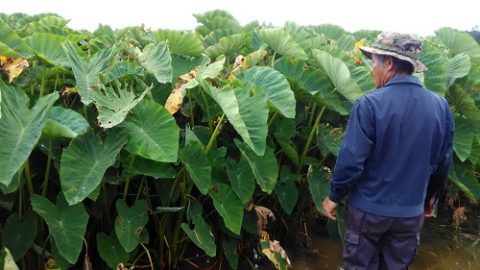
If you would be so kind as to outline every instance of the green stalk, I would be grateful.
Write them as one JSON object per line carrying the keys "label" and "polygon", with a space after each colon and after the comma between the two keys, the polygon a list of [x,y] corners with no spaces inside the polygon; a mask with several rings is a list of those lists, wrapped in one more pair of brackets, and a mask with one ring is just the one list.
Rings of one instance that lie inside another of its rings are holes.
{"label": "green stalk", "polygon": [[268,128],[270,128],[270,127],[278,115],[278,112],[274,112],[268,122]]}
{"label": "green stalk", "polygon": [[222,124],[225,117],[225,114],[223,113],[215,128],[215,129],[208,143],[206,148],[205,149],[205,154],[207,154],[210,150],[212,148],[213,144],[215,141],[220,131],[220,128]]}
{"label": "green stalk", "polygon": [[45,197],[47,190],[49,180],[51,164],[52,158],[51,159],[52,153],[52,140],[50,139],[48,143],[48,151],[47,164],[44,176],[44,180],[42,184],[42,197]]}
{"label": "green stalk", "polygon": [[304,160],[310,148],[314,135],[322,117],[325,110],[325,106],[323,106],[315,121],[315,123],[311,130],[304,148],[301,155],[299,165],[300,163],[298,170],[300,170]]}
{"label": "green stalk", "polygon": [[[125,202],[127,194],[129,186],[130,180],[131,180],[131,176],[129,175],[126,179],[123,195],[123,199]],[[128,168],[131,169],[136,156],[134,155],[131,159],[129,163],[129,164]]]}
{"label": "green stalk", "polygon": [[310,113],[310,117],[308,122],[308,126],[311,127],[312,125],[313,119],[315,114],[316,106],[318,104],[314,103],[312,109]]}
{"label": "green stalk", "polygon": [[211,116],[209,108],[206,97],[204,91],[200,91],[201,94],[204,102],[204,105],[206,110],[208,122],[210,130],[213,130],[213,125],[210,120],[211,118]]}
{"label": "green stalk", "polygon": [[194,124],[194,120],[193,105],[191,95],[191,91],[188,91],[188,95],[190,107],[190,114],[191,126],[193,129]]}
{"label": "green stalk", "polygon": [[270,67],[272,67],[273,68],[275,60],[276,55],[276,51],[275,53],[274,51],[271,59]]}
{"label": "green stalk", "polygon": [[33,187],[32,180],[29,163],[29,162],[28,158],[24,165],[25,171],[25,176],[27,179],[27,188],[30,196],[32,196],[34,193]]}
{"label": "green stalk", "polygon": [[41,83],[40,88],[40,96],[41,98],[44,94],[45,88],[45,79],[46,65],[43,70]]}

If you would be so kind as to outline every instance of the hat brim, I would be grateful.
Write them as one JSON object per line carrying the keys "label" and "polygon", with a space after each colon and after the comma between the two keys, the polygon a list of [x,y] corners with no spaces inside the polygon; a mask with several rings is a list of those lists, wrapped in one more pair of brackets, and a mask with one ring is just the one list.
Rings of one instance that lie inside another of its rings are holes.
{"label": "hat brim", "polygon": [[419,60],[415,60],[409,57],[393,52],[380,49],[371,47],[367,47],[361,46],[363,47],[359,47],[360,51],[368,58],[371,59],[372,55],[373,54],[386,55],[398,58],[398,59],[406,61],[412,64],[415,72],[419,73],[423,72],[427,70],[426,66],[421,62]]}

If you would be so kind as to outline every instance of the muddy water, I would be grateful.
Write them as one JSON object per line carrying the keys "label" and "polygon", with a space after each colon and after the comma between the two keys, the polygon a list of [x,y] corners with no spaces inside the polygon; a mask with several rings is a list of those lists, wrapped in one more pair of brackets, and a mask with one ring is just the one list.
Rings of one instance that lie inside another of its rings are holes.
{"label": "muddy water", "polygon": [[[436,228],[430,227],[424,229],[422,237],[422,242],[418,250],[416,258],[410,269],[417,270],[480,270],[480,239],[475,246],[474,241],[468,240],[463,240],[455,236],[452,232],[446,233],[439,232]],[[341,263],[341,252],[342,248],[340,244],[336,243],[328,238],[319,238],[314,241],[312,248],[312,252],[316,254],[315,256],[301,256],[293,259],[292,263],[295,270],[335,270]]]}

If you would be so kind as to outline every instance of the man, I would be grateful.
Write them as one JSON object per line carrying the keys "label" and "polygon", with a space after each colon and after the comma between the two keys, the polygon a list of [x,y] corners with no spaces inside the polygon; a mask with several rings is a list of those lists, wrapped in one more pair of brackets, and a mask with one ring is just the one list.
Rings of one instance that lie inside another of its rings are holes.
{"label": "man", "polygon": [[347,197],[343,258],[345,269],[407,269],[414,257],[419,241],[419,233],[423,225],[424,217],[432,214],[432,208],[442,188],[446,185],[448,170],[452,157],[452,143],[454,124],[446,99],[422,87],[420,80],[412,75],[413,72],[422,72],[427,68],[418,60],[421,48],[421,41],[414,36],[394,33],[381,33],[371,47],[360,47],[362,53],[372,60],[372,72],[377,90],[358,99],[352,110],[340,151],[333,174],[329,196],[323,201],[323,214],[334,221],[337,204],[345,197]]}

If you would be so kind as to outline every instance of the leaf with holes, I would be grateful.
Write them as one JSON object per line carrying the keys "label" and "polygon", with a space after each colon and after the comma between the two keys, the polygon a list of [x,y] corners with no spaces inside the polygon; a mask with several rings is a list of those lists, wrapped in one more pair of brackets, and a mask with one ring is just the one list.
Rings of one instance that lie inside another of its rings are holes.
{"label": "leaf with holes", "polygon": [[122,246],[126,252],[130,252],[135,249],[138,244],[140,240],[140,236],[144,228],[148,221],[147,205],[145,201],[141,200],[137,200],[132,207],[128,207],[128,205],[122,200],[120,199],[116,201],[116,207],[118,215],[115,221],[115,232]]}

